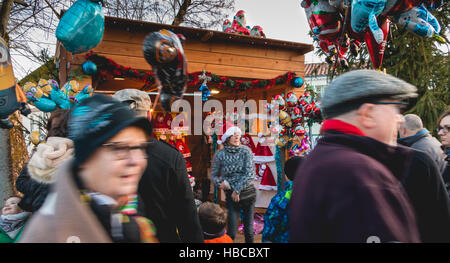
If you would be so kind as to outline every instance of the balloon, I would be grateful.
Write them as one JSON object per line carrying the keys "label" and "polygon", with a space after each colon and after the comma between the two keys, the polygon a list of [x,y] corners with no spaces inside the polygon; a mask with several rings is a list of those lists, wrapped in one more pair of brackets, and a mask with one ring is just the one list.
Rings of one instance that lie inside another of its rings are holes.
{"label": "balloon", "polygon": [[158,80],[162,88],[161,87],[160,99],[162,107],[167,111],[171,111],[171,104],[176,100],[182,98],[183,95],[186,88],[188,76],[187,75],[187,63],[179,37],[170,31],[164,29],[157,32],[152,32],[144,39],[143,48],[144,57],[151,66],[155,76]]}
{"label": "balloon", "polygon": [[366,33],[365,40],[374,69],[382,70],[381,69],[381,67],[384,54],[385,51],[386,41],[389,29],[390,22],[387,18],[382,18],[383,20],[381,24],[381,30],[383,31],[384,37],[383,41],[379,44],[372,34],[368,30]]}
{"label": "balloon", "polygon": [[302,122],[303,113],[301,109],[297,107],[295,108],[291,111],[291,120],[295,123],[297,124]]}
{"label": "balloon", "polygon": [[97,71],[97,65],[93,62],[88,60],[82,64],[82,68],[83,72],[87,74],[87,75],[94,76]]}
{"label": "balloon", "polygon": [[290,117],[288,113],[284,111],[280,111],[279,117],[280,123],[280,124],[287,127],[292,127],[292,122]]}
{"label": "balloon", "polygon": [[93,92],[93,88],[92,88],[91,84],[87,84],[79,93],[75,95],[75,99],[76,103],[80,103],[81,102],[85,99],[91,96],[92,96]]}
{"label": "balloon", "polygon": [[57,109],[57,107],[56,103],[49,98],[44,95],[44,93],[40,87],[34,83],[30,82],[27,82],[23,87],[23,91],[24,91],[29,103],[33,105],[39,109],[41,111],[45,112],[49,112],[53,111]]}
{"label": "balloon", "polygon": [[230,20],[226,19],[223,24],[222,28],[223,32],[230,33],[234,33],[253,36],[256,37],[266,37],[263,31],[262,27],[258,26],[251,27],[246,25],[246,22],[245,11],[241,10],[239,10],[234,17],[232,23]]}
{"label": "balloon", "polygon": [[207,86],[202,84],[200,88],[199,89],[201,92],[202,90],[202,101],[207,101],[208,99],[207,97],[211,95],[211,93]]}
{"label": "balloon", "polygon": [[103,38],[104,26],[104,15],[100,4],[101,0],[78,0],[70,7],[60,20],[56,30],[56,37],[63,45],[65,49],[75,54],[85,52],[97,46]]}
{"label": "balloon", "polygon": [[27,99],[25,95],[18,85],[15,82],[14,74],[12,66],[10,53],[6,43],[3,38],[0,37],[0,128],[6,129],[13,128],[14,125],[8,120],[9,115],[13,114],[15,111],[20,110],[22,114],[27,115],[29,111],[25,104]]}
{"label": "balloon", "polygon": [[300,137],[305,135],[306,133],[306,132],[302,126],[301,125],[297,125],[294,129],[294,133],[295,135]]}
{"label": "balloon", "polygon": [[402,28],[406,29],[411,32],[415,34],[420,36],[429,38],[439,34],[441,28],[436,18],[427,10],[423,4],[419,5],[419,6],[411,8],[410,10],[395,17],[395,21],[394,22]]}
{"label": "balloon", "polygon": [[322,0],[304,0],[301,4],[305,10],[306,16],[310,26],[311,30],[321,41],[326,39],[331,41],[336,40],[338,36],[341,29],[341,24],[342,24],[339,20],[340,15],[339,14],[338,9],[330,5],[328,1]]}
{"label": "balloon", "polygon": [[295,93],[293,92],[289,92],[286,97],[286,102],[288,107],[295,107],[297,105],[298,101],[298,99]]}
{"label": "balloon", "polygon": [[303,86],[304,82],[302,78],[301,77],[297,77],[293,79],[293,86],[296,88],[301,88]]}
{"label": "balloon", "polygon": [[376,42],[379,44],[383,41],[384,37],[383,32],[378,25],[377,20],[377,16],[382,13],[386,5],[387,0],[352,0],[351,9],[351,26],[352,30],[358,33],[364,31],[368,25],[371,31]]}
{"label": "balloon", "polygon": [[272,101],[272,105],[277,106],[279,107],[277,108],[281,111],[286,109],[286,104],[283,95],[278,94],[278,95],[275,96]]}

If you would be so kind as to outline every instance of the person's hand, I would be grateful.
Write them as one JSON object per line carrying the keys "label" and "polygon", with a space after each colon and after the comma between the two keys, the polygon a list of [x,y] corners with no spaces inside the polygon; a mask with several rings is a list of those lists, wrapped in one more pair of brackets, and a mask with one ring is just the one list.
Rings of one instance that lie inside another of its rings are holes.
{"label": "person's hand", "polygon": [[239,194],[235,191],[233,191],[232,193],[232,197],[231,195],[233,201],[237,203],[238,201],[239,203],[240,197],[239,199]]}
{"label": "person's hand", "polygon": [[230,188],[229,184],[225,181],[224,181],[220,184],[219,188],[221,188],[223,190],[229,190]]}

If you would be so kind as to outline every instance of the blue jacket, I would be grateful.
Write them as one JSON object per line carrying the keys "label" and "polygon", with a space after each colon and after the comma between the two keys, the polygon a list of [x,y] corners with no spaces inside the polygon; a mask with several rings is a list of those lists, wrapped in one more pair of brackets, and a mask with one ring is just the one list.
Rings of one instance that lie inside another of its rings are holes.
{"label": "blue jacket", "polygon": [[285,183],[285,190],[277,194],[272,198],[271,202],[266,211],[264,218],[264,227],[262,235],[262,242],[283,243],[289,243],[289,219],[290,213],[289,204],[291,196],[293,183],[294,182],[290,181]]}

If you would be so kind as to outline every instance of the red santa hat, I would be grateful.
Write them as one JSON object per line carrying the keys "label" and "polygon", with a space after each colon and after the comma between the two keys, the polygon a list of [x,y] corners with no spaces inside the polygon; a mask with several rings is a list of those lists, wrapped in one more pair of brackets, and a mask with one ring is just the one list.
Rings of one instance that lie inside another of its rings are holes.
{"label": "red santa hat", "polygon": [[176,142],[176,147],[182,154],[184,158],[187,158],[191,156],[191,153],[187,146],[182,139],[178,139]]}
{"label": "red santa hat", "polygon": [[261,133],[258,135],[260,139],[259,138],[258,143],[255,151],[255,155],[253,159],[255,163],[264,163],[271,162],[275,161],[274,155],[272,153],[269,147],[266,142],[266,140],[262,135]]}
{"label": "red santa hat", "polygon": [[255,153],[256,148],[253,141],[252,137],[248,134],[244,134],[243,136],[242,134],[241,140],[241,144],[246,146],[250,148],[253,153]]}
{"label": "red santa hat", "polygon": [[195,183],[195,177],[194,177],[188,173],[188,178],[192,189],[193,187],[194,189]]}
{"label": "red santa hat", "polygon": [[155,118],[152,119],[153,125],[153,131],[157,133],[163,133],[165,131],[164,122],[164,116],[162,112],[160,112],[156,114]]}
{"label": "red santa hat", "polygon": [[192,166],[189,160],[190,159],[185,159],[186,163],[187,170],[188,172],[192,172]]}
{"label": "red santa hat", "polygon": [[260,179],[259,191],[260,190],[277,190],[277,188],[275,180],[271,170],[269,166],[265,164],[257,164],[256,167],[256,171],[257,175]]}
{"label": "red santa hat", "polygon": [[217,142],[219,144],[221,144],[227,140],[227,138],[231,137],[232,136],[237,132],[237,133],[242,134],[242,132],[240,128],[236,126],[229,122],[226,122],[223,126],[223,134]]}
{"label": "red santa hat", "polygon": [[170,113],[166,113],[164,118],[164,122],[163,127],[167,130],[165,131],[170,131],[171,129],[172,121],[173,119]]}

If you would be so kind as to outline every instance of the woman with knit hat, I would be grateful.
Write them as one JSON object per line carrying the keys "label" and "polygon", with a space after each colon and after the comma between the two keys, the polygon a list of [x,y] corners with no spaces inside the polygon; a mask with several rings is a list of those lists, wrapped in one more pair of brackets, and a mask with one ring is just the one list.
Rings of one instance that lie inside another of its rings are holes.
{"label": "woman with knit hat", "polygon": [[239,127],[226,124],[224,128],[225,132],[221,137],[224,148],[216,152],[214,158],[211,171],[211,178],[215,184],[225,191],[226,197],[226,204],[228,211],[228,221],[227,234],[233,239],[235,238],[238,226],[238,217],[241,209],[243,210],[244,220],[244,234],[246,243],[253,243],[253,216],[254,206],[256,199],[256,190],[253,184],[253,181],[256,175],[252,151],[246,146],[240,144],[240,140],[242,132]]}
{"label": "woman with knit hat", "polygon": [[136,194],[139,180],[147,164],[147,156],[146,151],[151,131],[151,126],[148,120],[142,117],[135,117],[132,111],[127,106],[112,98],[101,95],[95,95],[82,102],[71,111],[68,125],[69,137],[74,142],[74,158],[66,162],[58,169],[55,184],[43,205],[35,214],[25,228],[20,242],[31,243],[37,242],[50,243],[80,242],[87,243],[126,242],[154,242],[154,232],[149,221],[145,218],[134,215],[122,213],[120,209],[127,204],[128,196]]}

